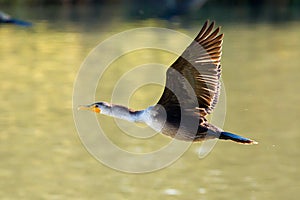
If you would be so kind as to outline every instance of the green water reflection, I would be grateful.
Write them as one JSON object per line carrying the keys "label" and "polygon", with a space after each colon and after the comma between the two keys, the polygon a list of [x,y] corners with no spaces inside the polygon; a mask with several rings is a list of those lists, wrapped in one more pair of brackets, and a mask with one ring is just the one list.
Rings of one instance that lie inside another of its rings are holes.
{"label": "green water reflection", "polygon": [[[195,144],[173,165],[157,172],[135,175],[118,172],[104,166],[95,160],[85,149],[78,138],[72,116],[72,90],[77,71],[90,50],[101,41],[114,33],[128,29],[143,26],[163,26],[168,23],[153,19],[132,23],[123,23],[119,26],[113,25],[104,30],[96,28],[93,32],[77,30],[75,26],[66,24],[66,29],[57,30],[42,22],[36,23],[34,27],[27,29],[9,26],[0,27],[0,78],[1,82],[0,119],[0,152],[1,156],[0,169],[0,199],[184,199],[298,199],[300,174],[298,173],[299,159],[299,128],[300,108],[298,104],[300,100],[299,88],[300,23],[293,22],[272,25],[266,24],[222,24],[225,37],[222,62],[223,66],[223,80],[226,86],[227,102],[227,114],[224,128],[258,140],[260,145],[252,146],[243,146],[228,142],[218,142],[212,153],[204,159],[199,160],[197,154],[199,144]],[[159,97],[161,87],[147,87],[141,89],[132,99],[132,106],[142,107],[155,102],[152,95]],[[146,147],[150,149],[159,145],[159,141],[168,141],[165,137],[156,138],[157,144],[145,141],[127,143],[118,139],[123,138],[122,133],[112,129],[111,136],[117,143],[129,149]],[[194,37],[203,22],[187,30],[177,24],[175,29]],[[171,63],[174,56],[167,54],[155,59]],[[109,96],[108,91],[97,91],[103,95],[97,100],[106,100]],[[114,123],[111,119],[100,117],[108,123]],[[136,62],[129,60],[124,62],[128,64]],[[135,98],[143,102],[135,103]]]}

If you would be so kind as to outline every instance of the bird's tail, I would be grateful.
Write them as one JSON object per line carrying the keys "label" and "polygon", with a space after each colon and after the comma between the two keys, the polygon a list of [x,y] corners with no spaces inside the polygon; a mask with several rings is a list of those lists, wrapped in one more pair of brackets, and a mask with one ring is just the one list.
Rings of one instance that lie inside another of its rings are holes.
{"label": "bird's tail", "polygon": [[227,132],[221,132],[221,134],[219,138],[220,139],[227,140],[231,140],[238,143],[247,144],[257,144],[259,143],[255,141],[241,136]]}

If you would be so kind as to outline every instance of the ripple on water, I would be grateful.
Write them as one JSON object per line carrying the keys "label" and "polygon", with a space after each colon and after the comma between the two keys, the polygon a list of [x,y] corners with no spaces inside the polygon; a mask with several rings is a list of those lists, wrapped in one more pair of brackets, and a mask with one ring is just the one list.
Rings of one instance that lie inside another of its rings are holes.
{"label": "ripple on water", "polygon": [[204,188],[198,188],[198,192],[201,194],[205,194],[206,193],[206,189]]}
{"label": "ripple on water", "polygon": [[175,189],[168,188],[170,189],[165,189],[163,193],[167,195],[180,195],[181,193],[179,190]]}

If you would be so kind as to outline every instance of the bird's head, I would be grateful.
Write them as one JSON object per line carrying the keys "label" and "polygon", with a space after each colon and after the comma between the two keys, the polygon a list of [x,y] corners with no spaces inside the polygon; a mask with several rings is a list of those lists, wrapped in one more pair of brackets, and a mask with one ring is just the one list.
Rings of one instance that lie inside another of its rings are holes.
{"label": "bird's head", "polygon": [[108,106],[109,108],[110,106],[108,103],[104,102],[96,102],[98,103],[94,103],[89,105],[82,105],[78,107],[78,110],[89,110],[93,112],[100,113],[101,113],[106,110],[107,110]]}

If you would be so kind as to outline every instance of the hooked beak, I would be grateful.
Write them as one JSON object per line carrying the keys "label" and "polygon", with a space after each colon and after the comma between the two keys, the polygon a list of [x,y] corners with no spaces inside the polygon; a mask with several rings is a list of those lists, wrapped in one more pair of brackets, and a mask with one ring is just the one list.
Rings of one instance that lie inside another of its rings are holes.
{"label": "hooked beak", "polygon": [[93,112],[99,113],[102,111],[95,105],[80,105],[82,106],[78,106],[78,110],[89,110]]}

